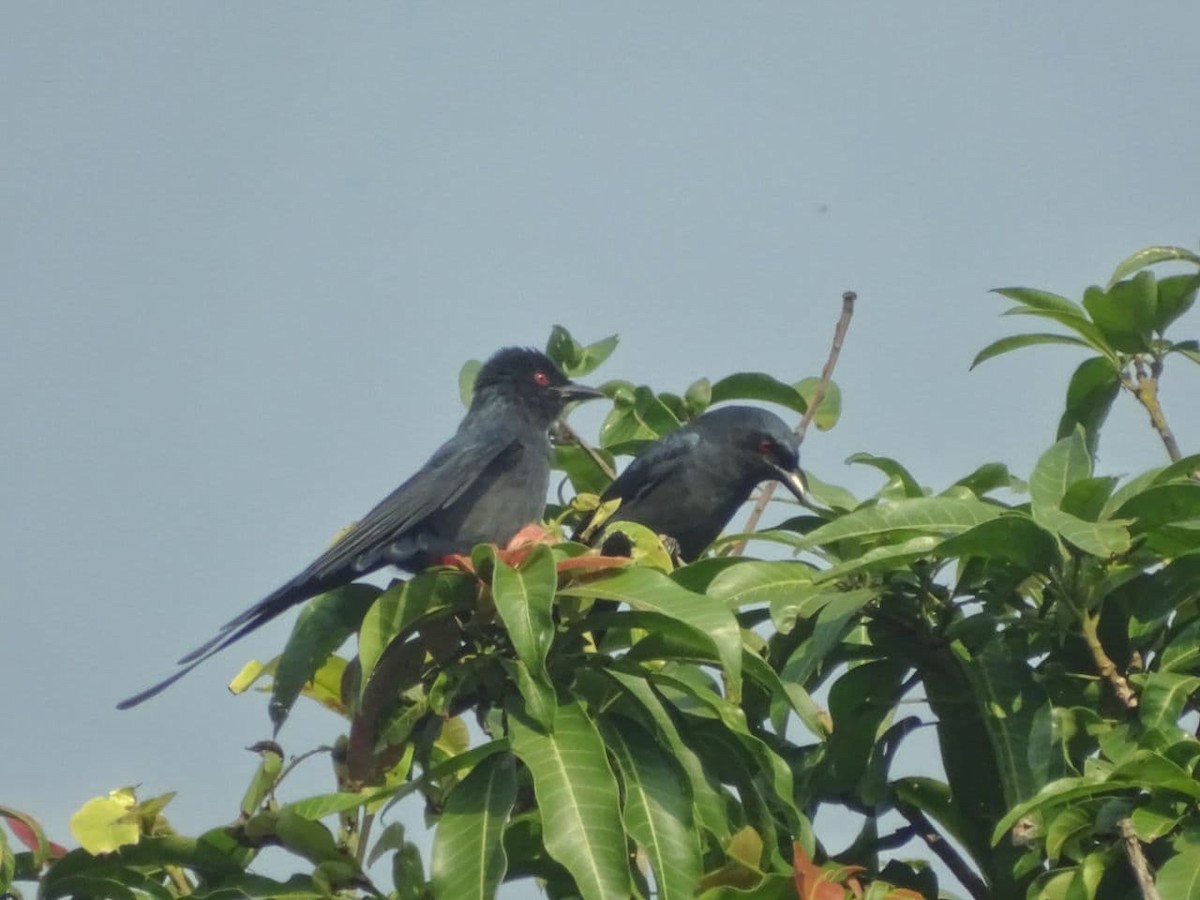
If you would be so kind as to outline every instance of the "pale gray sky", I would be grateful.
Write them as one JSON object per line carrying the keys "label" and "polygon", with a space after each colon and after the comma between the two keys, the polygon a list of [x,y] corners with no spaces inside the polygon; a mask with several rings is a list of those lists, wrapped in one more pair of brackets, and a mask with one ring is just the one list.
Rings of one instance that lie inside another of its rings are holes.
{"label": "pale gray sky", "polygon": [[[0,46],[0,376],[4,388],[0,480],[5,575],[0,652],[5,664],[0,801],[34,813],[62,840],[69,814],[91,796],[138,781],[143,795],[179,790],[168,814],[185,831],[230,819],[255,761],[242,749],[268,733],[263,697],[228,697],[223,685],[248,657],[270,657],[284,642],[290,616],[207,665],[152,704],[123,715],[112,704],[167,672],[173,659],[304,565],[329,539],[416,468],[461,417],[455,378],[462,361],[510,343],[541,344],[556,321],[588,341],[618,331],[623,343],[595,380],[618,376],[676,391],[697,377],[759,368],[790,380],[819,372],[843,289],[857,289],[861,301],[837,375],[845,396],[844,421],[830,434],[809,433],[804,459],[820,477],[868,490],[876,479],[841,464],[857,450],[898,456],[924,481],[941,487],[985,460],[1004,460],[1023,473],[1052,438],[1073,354],[1037,349],[966,372],[974,351],[1031,320],[1000,320],[991,287],[1023,283],[1078,296],[1129,252],[1151,243],[1197,244],[1200,146],[1200,4],[1176,3],[911,3],[603,4],[32,3],[7,5]],[[1141,416],[1122,404],[1101,447],[1105,472],[1132,472],[1164,459]],[[1200,447],[1198,370],[1169,370],[1163,396],[1185,450]],[[306,709],[281,735],[294,753],[330,737],[336,720]],[[308,785],[326,788],[318,763]]]}

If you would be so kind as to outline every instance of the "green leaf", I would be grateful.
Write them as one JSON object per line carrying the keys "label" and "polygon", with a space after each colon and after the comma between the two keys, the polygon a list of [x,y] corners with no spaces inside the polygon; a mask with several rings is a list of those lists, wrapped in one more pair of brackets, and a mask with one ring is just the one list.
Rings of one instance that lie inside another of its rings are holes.
{"label": "green leaf", "polygon": [[816,573],[812,567],[804,563],[792,561],[774,561],[742,560],[724,569],[710,583],[706,592],[709,596],[722,601],[729,607],[734,609],[758,603],[774,603],[790,601],[797,593],[813,589],[813,578]]}
{"label": "green leaf", "polygon": [[1108,284],[1109,289],[1119,281],[1149,266],[1168,261],[1181,261],[1190,262],[1200,266],[1200,256],[1193,252],[1184,248],[1165,246],[1152,246],[1138,251],[1120,263],[1116,268]]}
{"label": "green leaf", "polygon": [[1024,515],[1016,514],[1004,514],[941,542],[936,549],[936,555],[951,558],[973,558],[996,559],[1010,562],[1029,572],[1047,572],[1060,557],[1057,541],[1052,534]]}
{"label": "green leaf", "polygon": [[986,361],[1017,349],[1035,345],[1050,344],[1079,346],[1086,347],[1090,346],[1087,342],[1074,336],[1051,333],[1027,333],[1001,338],[988,345],[977,354],[970,365],[971,370]]}
{"label": "green leaf", "polygon": [[683,399],[687,408],[692,416],[697,416],[703,413],[712,403],[712,385],[708,378],[700,378],[689,386],[685,391]]}
{"label": "green leaf", "polygon": [[628,706],[660,745],[664,746],[686,774],[687,788],[691,795],[695,821],[718,841],[723,841],[729,836],[730,830],[725,799],[712,780],[702,761],[681,733],[664,700],[643,677],[613,668],[606,671],[605,675],[619,686],[628,701]]}
{"label": "green leaf", "polygon": [[618,764],[624,785],[624,821],[629,833],[645,853],[655,876],[656,896],[668,900],[694,897],[696,884],[702,871],[700,842],[693,821],[693,805],[686,775],[672,757],[637,723],[625,717],[607,717],[600,722],[606,745]]}
{"label": "green leaf", "polygon": [[1190,482],[1158,485],[1148,488],[1125,502],[1116,510],[1116,517],[1134,520],[1129,530],[1135,534],[1144,534],[1169,523],[1200,519],[1200,483]]}
{"label": "green leaf", "polygon": [[1069,383],[1065,409],[1058,426],[1057,439],[1070,438],[1077,426],[1082,427],[1086,435],[1086,449],[1094,455],[1100,431],[1120,390],[1120,376],[1110,360],[1101,356],[1087,359],[1075,370]]}
{"label": "green leaf", "polygon": [[963,820],[963,812],[951,793],[949,786],[932,778],[917,776],[910,776],[894,780],[888,786],[900,801],[920,810],[939,824],[951,837],[964,846],[969,846],[970,825]]}
{"label": "green leaf", "polygon": [[550,683],[545,663],[555,633],[552,613],[557,577],[551,547],[538,544],[519,568],[510,567],[489,547],[488,552],[494,563],[492,587],[497,610],[504,623],[517,655],[535,679]]}
{"label": "green leaf", "polygon": [[1083,309],[1076,303],[1062,296],[1041,290],[1019,287],[997,288],[991,291],[1035,310],[1047,312],[1057,312],[1086,322],[1086,316]]}
{"label": "green leaf", "polygon": [[1183,315],[1193,306],[1200,284],[1200,274],[1171,276],[1160,279],[1157,285],[1157,301],[1154,325],[1156,331],[1162,335],[1170,325]]}
{"label": "green leaf", "polygon": [[1154,325],[1157,299],[1156,280],[1153,272],[1141,271],[1131,279],[1118,282],[1107,291],[1093,285],[1085,291],[1083,305],[1110,345],[1116,350],[1127,353],[1149,352]]}
{"label": "green leaf", "polygon": [[1139,709],[1139,718],[1146,729],[1178,727],[1178,721],[1188,700],[1200,687],[1200,677],[1159,670],[1146,676],[1141,694]]}
{"label": "green leaf", "polygon": [[1030,492],[1035,518],[1039,509],[1058,507],[1070,486],[1077,481],[1090,477],[1092,473],[1092,463],[1083,435],[1077,430],[1070,435],[1059,440],[1040,457],[1030,478]]}
{"label": "green leaf", "polygon": [[890,483],[900,486],[903,490],[903,496],[910,498],[923,497],[926,493],[907,469],[895,460],[887,457],[876,456],[865,452],[858,452],[845,459],[847,464],[862,464],[874,467],[885,473],[890,478]]}
{"label": "green leaf", "polygon": [[483,364],[478,360],[471,359],[465,362],[459,372],[458,383],[461,400],[464,406],[469,408],[473,399],[475,381]]}
{"label": "green leaf", "polygon": [[703,637],[706,644],[712,646],[725,672],[732,698],[740,697],[742,650],[739,626],[731,611],[718,600],[686,590],[664,574],[653,569],[635,568],[614,571],[610,574],[588,581],[586,585],[573,584],[561,589],[559,593],[565,596],[597,597],[626,602],[634,609],[660,614],[681,623]]}
{"label": "green leaf", "polygon": [[711,402],[715,404],[731,400],[751,400],[774,403],[785,407],[802,414],[807,410],[807,404],[805,398],[796,387],[782,382],[767,374],[755,372],[744,372],[731,375],[716,382],[711,388]]}
{"label": "green leaf", "polygon": [[1001,488],[1008,488],[1015,491],[1022,489],[1019,481],[1012,476],[1006,465],[999,463],[985,463],[968,475],[961,478],[954,483],[954,487],[963,487],[980,498],[994,490]]}
{"label": "green leaf", "polygon": [[618,786],[606,758],[605,747],[594,724],[580,703],[572,701],[561,704],[554,715],[554,732],[541,734],[519,715],[510,715],[509,721],[513,751],[529,769],[533,779],[534,791],[543,821],[545,846],[550,855],[570,871],[584,900],[627,900],[634,895],[627,860],[625,834],[620,815]]}
{"label": "green leaf", "polygon": [[351,583],[316,597],[306,605],[300,614],[277,665],[268,711],[276,732],[281,728],[303,688],[336,649],[357,631],[372,601],[379,593],[379,589],[371,585]]}
{"label": "green leaf", "polygon": [[507,859],[502,840],[503,832],[516,800],[517,784],[513,757],[509,754],[493,754],[482,761],[450,793],[439,821],[433,842],[430,868],[432,885],[436,896],[488,900],[493,897],[507,869]]}
{"label": "green leaf", "polygon": [[554,447],[554,468],[566,473],[576,494],[588,493],[599,495],[607,488],[612,479],[597,463],[594,454],[604,460],[615,471],[614,457],[609,451],[593,448],[591,453],[577,444],[559,444]]}
{"label": "green leaf", "polygon": [[788,659],[779,675],[784,683],[807,684],[810,677],[820,668],[826,657],[842,640],[851,627],[852,621],[865,604],[878,597],[882,589],[875,587],[838,592],[822,606],[818,613],[812,636],[800,644]]}
{"label": "green leaf", "polygon": [[653,441],[679,427],[680,420],[659,397],[646,386],[633,388],[632,393],[618,392],[614,398],[614,405],[602,424],[600,431],[600,446],[619,453],[620,448],[634,442]]}
{"label": "green leaf", "polygon": [[619,343],[619,337],[616,333],[583,347],[578,361],[567,374],[574,378],[588,375],[608,359]]}
{"label": "green leaf", "polygon": [[570,375],[572,370],[582,357],[582,347],[563,326],[555,324],[546,345],[546,355],[566,374]]}
{"label": "green leaf", "polygon": [[937,497],[918,497],[860,509],[843,516],[794,541],[798,548],[814,547],[851,538],[860,538],[884,534],[894,531],[913,531],[950,534],[966,531],[1001,514],[1003,508],[982,501],[959,498]]}
{"label": "green leaf", "polygon": [[1034,520],[1054,532],[1079,549],[1094,556],[1106,558],[1126,552],[1132,545],[1131,536],[1123,521],[1089,522],[1053,507],[1039,509],[1034,506]]}
{"label": "green leaf", "polygon": [[1192,848],[1173,856],[1163,864],[1157,873],[1155,879],[1160,896],[1174,900],[1200,900],[1200,849]]}
{"label": "green leaf", "polygon": [[[826,386],[824,395],[811,420],[813,425],[822,431],[827,431],[833,428],[839,419],[842,408],[842,400],[840,388],[831,380]],[[795,389],[802,397],[806,405],[811,405],[822,379],[815,377],[810,377],[801,380],[794,385]]]}

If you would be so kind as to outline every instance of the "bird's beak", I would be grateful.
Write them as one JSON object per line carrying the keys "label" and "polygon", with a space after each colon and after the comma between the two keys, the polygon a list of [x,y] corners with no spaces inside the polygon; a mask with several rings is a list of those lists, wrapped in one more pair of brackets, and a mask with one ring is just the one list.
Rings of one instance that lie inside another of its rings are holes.
{"label": "bird's beak", "polygon": [[564,403],[571,402],[583,401],[600,398],[605,396],[602,392],[594,388],[569,382],[556,388],[559,396]]}
{"label": "bird's beak", "polygon": [[806,476],[800,468],[788,469],[781,466],[773,466],[777,479],[802,503],[806,503],[808,498],[808,488]]}

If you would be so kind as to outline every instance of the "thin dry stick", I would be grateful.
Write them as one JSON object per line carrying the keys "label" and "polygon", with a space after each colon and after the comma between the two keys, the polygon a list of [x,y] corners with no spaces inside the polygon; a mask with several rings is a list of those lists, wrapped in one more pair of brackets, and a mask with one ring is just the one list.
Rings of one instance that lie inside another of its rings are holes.
{"label": "thin dry stick", "polygon": [[[810,422],[823,401],[841,350],[852,317],[857,296],[854,291],[847,291],[842,296],[842,311],[836,327],[829,355],[822,372],[820,380],[803,417],[795,431],[802,443]],[[760,492],[758,498],[743,530],[747,534],[754,532],[761,517],[773,496],[778,483],[771,481]],[[734,545],[730,555],[741,555],[749,540],[743,539]]]}
{"label": "thin dry stick", "polygon": [[569,440],[577,444],[610,479],[616,479],[616,472],[599,453],[584,440],[564,421],[559,420],[558,427],[562,435]]}
{"label": "thin dry stick", "polygon": [[1118,825],[1121,835],[1123,848],[1140,890],[1143,900],[1161,900],[1148,864],[1130,818],[1126,817],[1119,820]]}

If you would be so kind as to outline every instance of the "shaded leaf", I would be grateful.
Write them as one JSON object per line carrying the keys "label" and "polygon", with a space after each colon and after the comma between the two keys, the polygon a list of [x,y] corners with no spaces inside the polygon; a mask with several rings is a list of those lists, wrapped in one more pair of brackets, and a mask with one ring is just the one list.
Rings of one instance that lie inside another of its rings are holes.
{"label": "shaded leaf", "polygon": [[508,754],[493,754],[483,760],[451,791],[439,820],[432,847],[430,869],[432,885],[437,896],[486,900],[493,897],[507,869],[507,859],[501,838],[518,793],[513,757]]}
{"label": "shaded leaf", "polygon": [[711,402],[715,404],[732,400],[751,400],[774,403],[785,407],[802,414],[806,411],[807,405],[803,395],[793,386],[780,381],[769,375],[757,372],[743,372],[728,376],[713,384],[711,390]]}
{"label": "shaded leaf", "polygon": [[1069,383],[1064,413],[1060,419],[1057,432],[1057,439],[1066,438],[1073,434],[1077,426],[1084,428],[1087,452],[1094,454],[1100,431],[1120,390],[1120,377],[1110,360],[1103,357],[1093,357],[1086,360],[1075,370]]}
{"label": "shaded leaf", "polygon": [[624,829],[620,818],[618,786],[606,758],[604,745],[596,728],[581,705],[574,701],[561,704],[555,713],[553,733],[543,734],[517,715],[509,716],[511,747],[531,773],[544,828],[544,842],[550,855],[570,871],[584,900],[628,900],[633,894],[626,857]]}

